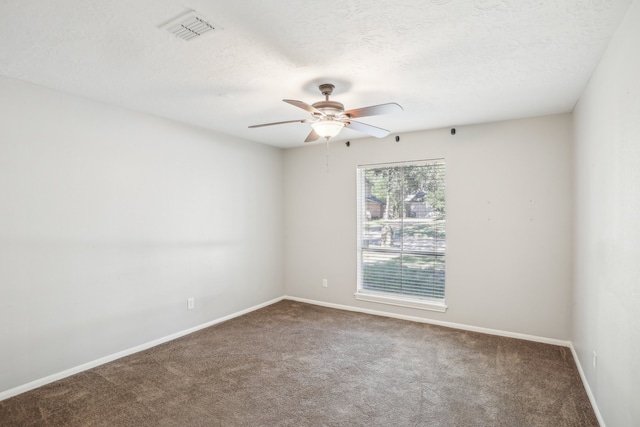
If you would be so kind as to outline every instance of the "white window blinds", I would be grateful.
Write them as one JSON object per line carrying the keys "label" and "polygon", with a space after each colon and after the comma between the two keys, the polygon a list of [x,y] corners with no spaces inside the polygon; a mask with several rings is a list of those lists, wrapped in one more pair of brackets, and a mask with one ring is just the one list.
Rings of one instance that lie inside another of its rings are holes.
{"label": "white window blinds", "polygon": [[443,301],[445,293],[445,253],[446,249],[445,228],[446,221],[445,198],[445,164],[442,159],[411,163],[362,166],[358,169],[358,293],[366,293]]}

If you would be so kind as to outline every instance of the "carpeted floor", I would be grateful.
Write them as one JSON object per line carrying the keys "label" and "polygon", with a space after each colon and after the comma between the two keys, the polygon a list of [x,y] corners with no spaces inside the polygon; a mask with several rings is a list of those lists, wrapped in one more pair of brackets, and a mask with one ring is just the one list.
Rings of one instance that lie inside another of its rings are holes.
{"label": "carpeted floor", "polygon": [[598,426],[597,421],[581,382],[569,349],[562,347],[320,307],[291,301],[281,302],[179,339],[104,365],[0,402],[0,426],[399,426]]}

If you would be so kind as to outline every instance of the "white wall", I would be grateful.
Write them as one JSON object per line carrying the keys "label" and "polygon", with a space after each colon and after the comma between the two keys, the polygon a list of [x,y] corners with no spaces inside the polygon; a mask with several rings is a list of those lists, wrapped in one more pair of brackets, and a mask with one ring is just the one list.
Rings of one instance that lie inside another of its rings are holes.
{"label": "white wall", "polygon": [[[288,295],[331,303],[556,339],[568,340],[570,324],[571,208],[571,129],[570,114],[463,127],[452,137],[448,129],[403,134],[397,144],[391,136],[382,140],[366,139],[353,141],[349,149],[343,143],[330,145],[330,173],[326,172],[325,146],[321,144],[285,151],[285,290]],[[354,300],[356,278],[356,166],[362,164],[436,158],[445,157],[447,170],[447,228],[446,313],[438,313]],[[330,280],[328,289],[321,286],[322,278]]]}
{"label": "white wall", "polygon": [[[575,204],[573,316],[572,340],[601,414],[607,426],[640,426],[640,298],[640,1],[635,0],[614,37],[574,111],[575,157]],[[592,367],[592,351],[597,351],[597,370]]]}
{"label": "white wall", "polygon": [[[0,392],[282,296],[283,292],[283,228],[282,151],[12,80],[0,80]],[[187,297],[195,297],[196,309],[187,312]]]}

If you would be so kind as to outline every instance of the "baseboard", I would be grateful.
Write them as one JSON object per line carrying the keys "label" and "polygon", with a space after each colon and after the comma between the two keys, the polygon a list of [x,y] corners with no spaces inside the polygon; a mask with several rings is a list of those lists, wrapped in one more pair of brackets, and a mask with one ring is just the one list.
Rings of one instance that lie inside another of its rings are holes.
{"label": "baseboard", "polygon": [[595,398],[587,380],[586,376],[582,367],[576,351],[574,347],[572,342],[570,342],[570,348],[575,362],[581,379],[584,387],[594,411],[598,421],[601,427],[605,427],[605,424],[596,402]]}
{"label": "baseboard", "polygon": [[280,297],[211,321],[172,334],[101,358],[31,382],[5,391],[0,393],[0,401],[34,389],[53,382],[107,363],[170,341],[192,333],[197,331],[251,312],[275,303],[281,301],[285,297]]}
{"label": "baseboard", "polygon": [[423,318],[415,316],[402,315],[380,311],[331,303],[284,295],[285,299],[317,305],[332,308],[381,316],[388,317],[417,322],[437,325],[457,329],[513,338],[561,346],[566,347],[570,347],[571,342],[556,339],[493,329],[473,326],[469,325]]}

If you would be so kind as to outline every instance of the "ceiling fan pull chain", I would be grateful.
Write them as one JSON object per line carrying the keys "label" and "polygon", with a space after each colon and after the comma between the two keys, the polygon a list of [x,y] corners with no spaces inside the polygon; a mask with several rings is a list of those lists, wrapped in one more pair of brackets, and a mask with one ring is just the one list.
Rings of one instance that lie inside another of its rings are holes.
{"label": "ceiling fan pull chain", "polygon": [[329,166],[329,141],[327,138],[326,143],[326,172],[328,175],[330,171]]}

